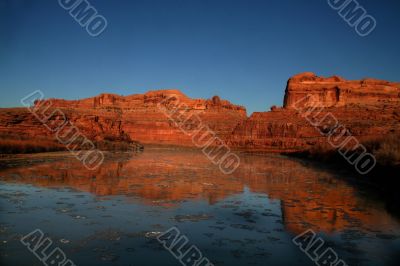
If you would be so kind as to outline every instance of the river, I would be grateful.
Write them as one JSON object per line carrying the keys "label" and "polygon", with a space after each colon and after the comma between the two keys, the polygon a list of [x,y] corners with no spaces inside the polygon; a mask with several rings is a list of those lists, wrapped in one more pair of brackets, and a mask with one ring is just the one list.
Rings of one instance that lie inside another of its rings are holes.
{"label": "river", "polygon": [[214,265],[317,265],[292,239],[309,229],[325,242],[322,249],[330,248],[348,265],[400,265],[400,220],[387,211],[384,202],[375,198],[361,188],[347,182],[352,175],[342,170],[322,166],[318,164],[274,154],[260,155],[240,155],[240,166],[233,174],[225,175],[199,151],[155,148],[136,154],[118,154],[108,157],[98,169],[93,171],[86,169],[79,161],[71,157],[37,163],[20,164],[0,170],[0,265],[45,265],[19,240],[37,228],[51,239],[54,247],[59,247],[75,265],[183,265],[160,242],[157,237],[174,226]]}

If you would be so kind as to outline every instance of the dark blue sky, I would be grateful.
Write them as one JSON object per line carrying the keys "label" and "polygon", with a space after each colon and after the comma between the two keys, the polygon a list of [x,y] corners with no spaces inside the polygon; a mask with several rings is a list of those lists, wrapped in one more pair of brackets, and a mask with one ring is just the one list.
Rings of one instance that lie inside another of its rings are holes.
{"label": "dark blue sky", "polygon": [[377,21],[376,30],[366,37],[360,37],[328,4],[326,0],[232,0],[226,1],[218,0],[178,1],[168,0],[152,1],[93,0],[89,1],[108,20],[108,27],[100,37],[92,37],[59,5],[57,0],[0,0],[0,69],[1,107],[20,106],[19,99],[38,88],[48,97],[74,99],[94,96],[103,92],[108,92],[126,95],[144,92],[151,89],[178,88],[190,97],[209,98],[216,94],[235,103],[247,106],[248,112],[268,110],[271,105],[281,105],[287,78],[300,72],[311,71],[323,76],[337,74],[350,79],[373,77],[400,82],[399,16],[400,0],[357,0]]}

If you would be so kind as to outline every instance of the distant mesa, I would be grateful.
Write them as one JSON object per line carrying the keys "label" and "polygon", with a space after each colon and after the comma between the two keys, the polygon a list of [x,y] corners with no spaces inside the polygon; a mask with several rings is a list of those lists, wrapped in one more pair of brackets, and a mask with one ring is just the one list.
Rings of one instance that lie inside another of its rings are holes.
{"label": "distant mesa", "polygon": [[[349,81],[337,76],[327,77],[329,78],[319,77],[311,72],[306,72],[295,76],[289,79],[285,93],[284,103],[284,107],[289,109],[294,108],[296,102],[297,104],[308,95],[313,95],[312,100],[318,102],[319,106],[324,107],[337,107],[354,104],[361,105],[379,105],[384,102],[392,104],[399,104],[400,84],[376,79],[368,79]],[[306,101],[303,101],[303,105],[310,104]]]}

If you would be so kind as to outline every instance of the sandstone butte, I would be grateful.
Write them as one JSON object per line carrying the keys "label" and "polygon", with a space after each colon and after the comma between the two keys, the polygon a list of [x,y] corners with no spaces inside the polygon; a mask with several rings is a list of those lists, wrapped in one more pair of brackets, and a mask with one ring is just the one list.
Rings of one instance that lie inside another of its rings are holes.
{"label": "sandstone butte", "polygon": [[[326,78],[308,72],[291,77],[287,83],[283,107],[272,107],[270,112],[256,112],[247,117],[246,109],[215,96],[210,99],[191,99],[178,90],[160,90],[126,96],[111,94],[102,94],[95,97],[78,100],[48,99],[35,102],[37,106],[46,103],[61,110],[69,121],[78,128],[89,139],[98,141],[106,139],[123,140],[127,138],[145,144],[172,145],[194,147],[191,137],[182,132],[165,114],[157,105],[171,97],[188,106],[186,116],[197,114],[204,125],[206,125],[231,148],[249,151],[284,152],[292,152],[305,151],[317,145],[326,143],[326,137],[305,119],[296,107],[311,105],[304,97],[311,94],[317,101],[321,117],[329,113],[333,114],[342,126],[347,128],[350,134],[361,141],[380,137],[390,134],[400,134],[400,84],[376,79],[368,79],[349,81],[337,76]],[[8,136],[33,139],[46,138],[54,140],[54,134],[45,127],[25,108],[1,108],[0,113],[0,134],[4,140]]]}

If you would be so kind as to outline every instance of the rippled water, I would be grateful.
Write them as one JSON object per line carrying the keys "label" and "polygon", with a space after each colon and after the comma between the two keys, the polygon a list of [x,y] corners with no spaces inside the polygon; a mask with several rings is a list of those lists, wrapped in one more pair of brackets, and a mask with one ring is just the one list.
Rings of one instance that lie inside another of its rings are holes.
{"label": "rippled water", "polygon": [[308,163],[276,155],[242,155],[240,167],[232,174],[226,176],[200,152],[187,150],[149,149],[142,153],[131,156],[115,155],[107,159],[97,171],[90,171],[73,158],[14,167],[0,170],[0,243],[1,265],[44,265],[18,240],[35,229],[40,229],[77,265],[182,265],[157,241],[156,236],[174,225],[215,265],[317,265],[291,241],[298,234],[311,229],[349,265],[400,265],[400,221],[386,212],[384,203],[371,198],[368,193],[346,182],[347,174]]}

